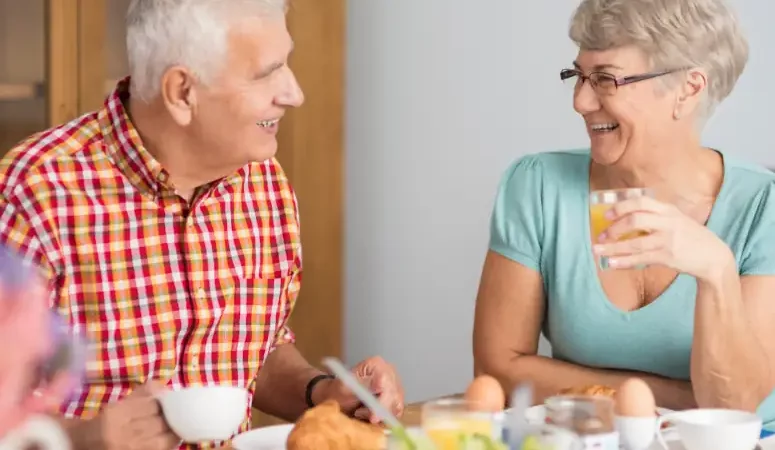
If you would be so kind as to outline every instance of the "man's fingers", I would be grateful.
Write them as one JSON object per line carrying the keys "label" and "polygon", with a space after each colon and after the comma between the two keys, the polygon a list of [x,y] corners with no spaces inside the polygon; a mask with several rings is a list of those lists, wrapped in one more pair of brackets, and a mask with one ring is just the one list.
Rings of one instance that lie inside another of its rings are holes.
{"label": "man's fingers", "polygon": [[121,409],[121,414],[130,421],[141,420],[148,418],[161,416],[161,407],[158,401],[152,397],[133,397],[129,396],[120,402],[116,403],[115,407]]}
{"label": "man's fingers", "polygon": [[365,407],[361,407],[356,410],[354,414],[354,418],[355,418],[362,421],[368,421],[370,417],[371,413],[369,409]]}
{"label": "man's fingers", "polygon": [[134,421],[130,425],[134,434],[138,440],[153,440],[172,433],[166,421],[160,416],[153,416],[138,419]]}

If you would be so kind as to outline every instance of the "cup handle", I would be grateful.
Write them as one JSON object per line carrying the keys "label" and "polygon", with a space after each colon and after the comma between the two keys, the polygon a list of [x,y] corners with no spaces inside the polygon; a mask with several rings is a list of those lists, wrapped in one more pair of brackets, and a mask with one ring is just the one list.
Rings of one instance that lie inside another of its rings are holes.
{"label": "cup handle", "polygon": [[658,417],[656,423],[656,429],[655,431],[656,437],[662,449],[666,450],[670,450],[669,446],[665,440],[662,434],[662,425],[669,420],[672,414],[664,415]]}

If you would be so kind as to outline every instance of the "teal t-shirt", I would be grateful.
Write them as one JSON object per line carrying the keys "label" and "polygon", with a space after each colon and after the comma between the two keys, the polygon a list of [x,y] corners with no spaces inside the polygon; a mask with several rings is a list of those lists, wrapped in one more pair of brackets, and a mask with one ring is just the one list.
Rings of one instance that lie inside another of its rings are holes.
{"label": "teal t-shirt", "polygon": [[[638,310],[626,312],[618,308],[608,300],[599,280],[591,246],[588,197],[590,156],[589,149],[532,154],[521,158],[512,164],[500,183],[491,223],[490,249],[542,274],[547,301],[543,332],[552,345],[554,358],[590,367],[648,372],[675,379],[690,380],[690,354],[693,335],[696,283],[693,276],[682,274],[653,302]],[[724,179],[707,224],[734,252],[741,275],[775,275],[775,174],[765,169],[722,154],[724,162]],[[775,391],[758,409],[768,429],[775,428]]]}

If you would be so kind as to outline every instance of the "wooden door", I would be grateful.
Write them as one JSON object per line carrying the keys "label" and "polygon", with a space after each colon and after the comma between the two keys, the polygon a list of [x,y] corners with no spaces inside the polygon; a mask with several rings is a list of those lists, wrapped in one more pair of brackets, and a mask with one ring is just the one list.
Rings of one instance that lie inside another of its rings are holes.
{"label": "wooden door", "polygon": [[0,155],[4,154],[19,141],[36,132],[44,130],[53,124],[62,123],[77,117],[78,110],[77,97],[77,67],[75,63],[77,57],[76,0],[0,0]]}
{"label": "wooden door", "polygon": [[[291,319],[291,326],[297,336],[297,345],[308,361],[317,366],[325,355],[341,357],[343,332],[342,327],[344,306],[343,293],[344,151],[344,117],[346,0],[294,0],[288,16],[288,25],[296,46],[290,63],[305,94],[305,105],[285,115],[280,128],[278,158],[288,175],[297,193],[300,209],[303,252],[303,282],[296,309]],[[255,427],[277,422],[259,413],[254,420]]]}

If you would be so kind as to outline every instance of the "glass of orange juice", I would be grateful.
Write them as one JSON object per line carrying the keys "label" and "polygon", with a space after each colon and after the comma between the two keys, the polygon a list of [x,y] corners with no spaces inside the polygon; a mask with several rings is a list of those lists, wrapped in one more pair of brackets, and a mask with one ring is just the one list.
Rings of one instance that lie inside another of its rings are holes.
{"label": "glass of orange juice", "polygon": [[[593,241],[596,242],[599,237],[612,223],[605,215],[611,209],[613,205],[622,201],[645,196],[654,197],[653,191],[648,188],[627,188],[625,189],[599,190],[591,191],[589,197],[590,219],[591,232]],[[625,240],[647,235],[649,231],[643,230],[637,230],[619,237],[619,240]],[[608,261],[608,257],[603,256],[597,259],[600,268],[604,270],[609,268]]]}
{"label": "glass of orange juice", "polygon": [[484,437],[498,441],[501,437],[502,432],[500,423],[496,418],[496,414],[482,410],[474,403],[466,400],[453,398],[436,400],[424,404],[421,413],[421,425],[424,432],[436,446],[438,450],[457,450],[461,448],[461,442],[478,437]]}

